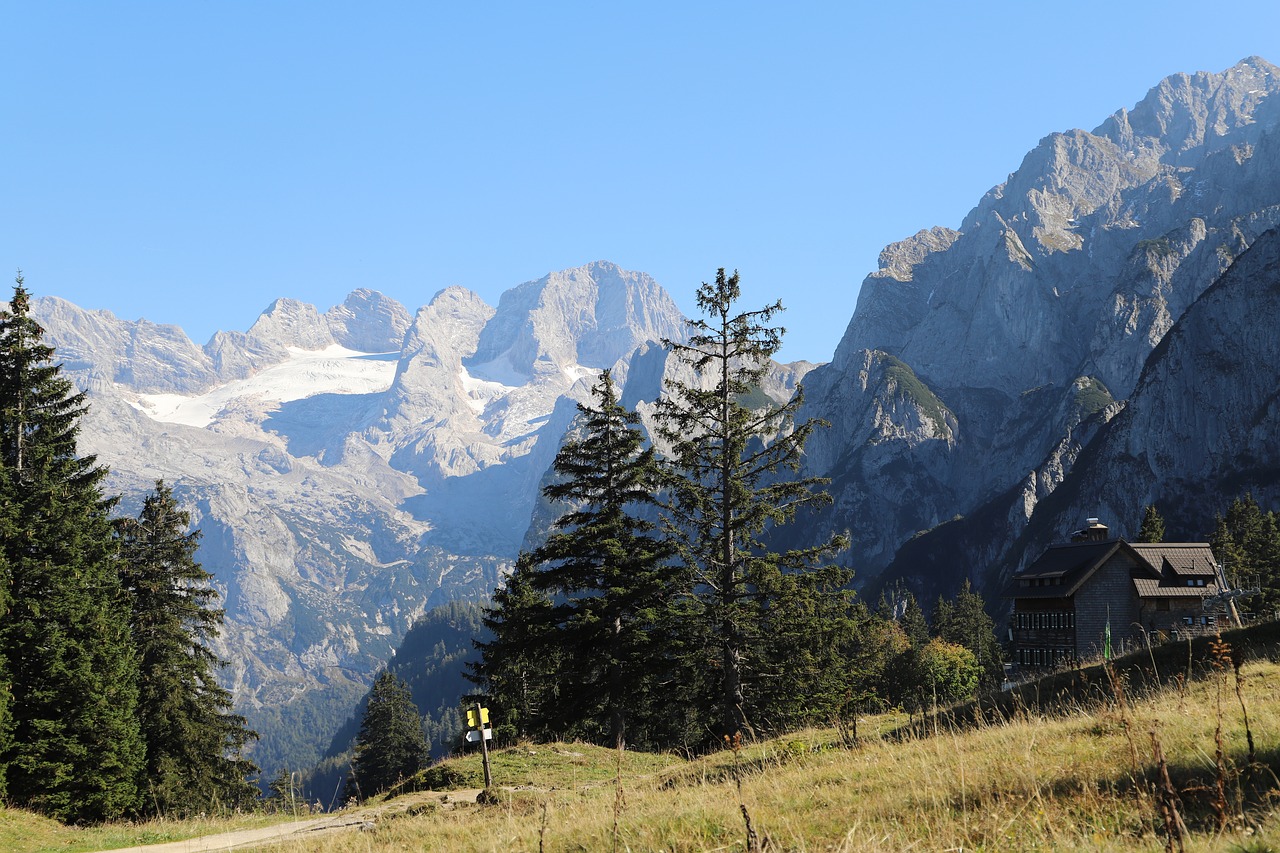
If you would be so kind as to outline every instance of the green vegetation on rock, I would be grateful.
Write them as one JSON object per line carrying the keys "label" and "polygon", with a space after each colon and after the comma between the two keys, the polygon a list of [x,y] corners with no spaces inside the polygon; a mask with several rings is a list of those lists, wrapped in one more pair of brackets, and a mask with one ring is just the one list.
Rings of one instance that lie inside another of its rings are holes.
{"label": "green vegetation on rock", "polygon": [[943,433],[948,432],[947,417],[952,414],[946,406],[926,384],[919,379],[911,368],[895,356],[880,352],[877,356],[884,369],[884,377],[890,382],[919,409],[923,417],[931,421],[938,432]]}

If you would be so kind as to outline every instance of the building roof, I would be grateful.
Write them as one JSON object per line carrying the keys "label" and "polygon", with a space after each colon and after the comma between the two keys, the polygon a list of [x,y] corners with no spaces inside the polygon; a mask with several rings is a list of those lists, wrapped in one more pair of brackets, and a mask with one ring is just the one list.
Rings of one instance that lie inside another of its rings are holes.
{"label": "building roof", "polygon": [[1050,546],[1038,559],[1021,571],[1015,574],[1004,594],[1011,598],[1055,598],[1066,597],[1074,593],[1081,583],[1125,544],[1122,540],[1106,540],[1063,543]]}
{"label": "building roof", "polygon": [[1216,562],[1209,545],[1205,543],[1131,543],[1131,548],[1151,567],[1162,574],[1166,571],[1179,576],[1196,576],[1217,577]]}
{"label": "building roof", "polygon": [[[1014,576],[1003,594],[1007,598],[1064,598],[1072,596],[1089,577],[1118,551],[1124,550],[1134,558],[1133,581],[1139,598],[1202,597],[1219,592],[1216,563],[1208,543],[1129,543],[1121,538],[1098,541],[1082,541],[1052,545],[1036,560]],[[1204,578],[1203,586],[1187,586],[1187,580],[1194,578]]]}
{"label": "building roof", "polygon": [[1146,578],[1134,578],[1133,582],[1137,593],[1140,598],[1202,598],[1216,594],[1220,591],[1217,583],[1208,583],[1204,586],[1195,587],[1172,585],[1162,585],[1161,580]]}

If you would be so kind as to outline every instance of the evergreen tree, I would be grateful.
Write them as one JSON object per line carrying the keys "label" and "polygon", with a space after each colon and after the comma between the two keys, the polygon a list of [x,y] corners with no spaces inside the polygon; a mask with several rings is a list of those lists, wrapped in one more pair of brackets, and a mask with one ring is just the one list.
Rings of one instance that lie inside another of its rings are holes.
{"label": "evergreen tree", "polygon": [[844,544],[840,538],[803,550],[776,552],[762,539],[765,533],[793,521],[798,510],[831,500],[819,487],[827,481],[817,478],[790,478],[785,472],[797,470],[806,439],[821,422],[813,420],[797,424],[793,417],[803,401],[802,389],[786,404],[776,405],[759,391],[785,330],[767,324],[783,308],[779,302],[756,311],[734,313],[740,294],[739,274],[727,276],[721,268],[714,284],[703,283],[697,293],[697,303],[708,319],[691,320],[689,343],[663,341],[675,357],[697,373],[697,382],[670,380],[657,409],[660,436],[670,447],[669,530],[689,575],[687,582],[700,607],[699,617],[712,646],[707,652],[717,672],[718,729],[727,737],[747,727],[749,713],[766,720],[770,709],[758,706],[758,679],[768,667],[768,644],[785,609],[773,607],[778,595],[819,594],[830,585],[800,585],[781,582],[785,573],[806,571]]}
{"label": "evergreen tree", "polygon": [[92,456],[77,456],[76,437],[87,404],[53,361],[53,349],[42,343],[43,330],[29,314],[29,295],[19,274],[9,310],[0,315],[0,516],[11,521],[0,544],[9,572],[9,610],[0,626],[0,654],[6,659],[10,683],[11,737],[0,760],[6,766],[9,801],[68,821],[106,820],[133,812],[139,804],[138,780],[144,757],[137,715],[137,670],[124,603],[115,569],[115,547],[109,513],[114,501],[104,498],[99,487],[106,472]]}
{"label": "evergreen tree", "polygon": [[981,685],[985,688],[998,688],[1003,680],[1003,652],[995,630],[994,622],[986,612],[983,598],[972,589],[970,582],[966,579],[954,602],[949,604],[941,601],[934,622],[934,630],[937,637],[947,642],[962,646],[972,652],[981,672]]}
{"label": "evergreen tree", "polygon": [[[572,507],[555,522],[555,531],[523,560],[524,572],[519,580],[550,605],[540,608],[544,641],[555,645],[559,654],[554,718],[562,733],[595,741],[607,733],[610,744],[623,745],[630,725],[643,721],[632,734],[642,742],[652,743],[655,736],[648,713],[655,679],[667,669],[665,634],[670,548],[651,534],[654,525],[633,511],[653,504],[657,476],[653,448],[646,448],[638,416],[620,405],[610,373],[606,370],[592,390],[592,403],[579,405],[580,423],[577,436],[565,441],[552,464],[558,479],[544,488],[544,496]],[[507,626],[512,614],[506,614],[492,626],[500,641],[510,628],[522,633],[538,626]]]}
{"label": "evergreen tree", "polygon": [[210,585],[212,577],[195,559],[200,531],[187,532],[191,517],[179,507],[171,489],[160,480],[146,500],[137,519],[120,519],[117,528],[121,545],[119,571],[131,612],[131,627],[140,668],[138,712],[146,748],[146,810],[158,814],[188,814],[248,803],[256,797],[256,788],[245,778],[257,769],[242,756],[245,744],[257,735],[247,729],[244,718],[232,712],[232,695],[216,681],[216,670],[225,664],[206,645],[218,635],[225,611],[214,606],[219,595]]}
{"label": "evergreen tree", "polygon": [[476,684],[490,703],[492,727],[496,738],[507,740],[523,737],[544,738],[556,728],[555,699],[559,692],[562,650],[554,638],[551,598],[531,584],[537,567],[527,552],[520,555],[512,572],[494,594],[492,604],[486,609],[483,621],[491,637],[488,641],[476,641],[475,645],[481,654],[480,663],[468,665],[467,679]]}
{"label": "evergreen tree", "polygon": [[389,671],[383,671],[374,682],[356,741],[352,780],[347,784],[360,796],[364,798],[380,793],[413,776],[425,765],[428,749],[421,725],[421,718],[406,684]]}
{"label": "evergreen tree", "polygon": [[1164,541],[1165,531],[1165,524],[1162,517],[1154,505],[1147,505],[1144,511],[1144,516],[1138,536],[1139,543],[1160,543]]}
{"label": "evergreen tree", "polygon": [[1250,604],[1254,609],[1269,612],[1280,608],[1280,534],[1274,512],[1264,513],[1250,493],[1232,502],[1225,517],[1219,517],[1214,535],[1209,542],[1216,558],[1225,568],[1231,583],[1245,587],[1258,586],[1262,594],[1254,598]]}
{"label": "evergreen tree", "polygon": [[867,672],[858,663],[867,654],[865,630],[870,615],[847,586],[849,574],[838,567],[825,567],[808,572],[782,574],[776,578],[776,586],[769,591],[767,623],[770,629],[758,680],[759,698],[755,705],[768,710],[769,722],[774,729],[789,730],[808,724],[833,724],[849,720],[872,695]]}
{"label": "evergreen tree", "polygon": [[926,645],[930,638],[930,631],[922,608],[913,594],[905,591],[901,594],[900,603],[897,609],[897,621],[902,627],[913,648],[920,649]]}
{"label": "evergreen tree", "polygon": [[[11,579],[4,547],[0,547],[0,803],[7,797],[7,758],[11,742],[11,678],[4,650],[3,625],[8,617]],[[9,516],[12,506],[5,496],[9,494],[9,470],[0,464],[0,542],[6,542],[13,534],[13,529]]]}

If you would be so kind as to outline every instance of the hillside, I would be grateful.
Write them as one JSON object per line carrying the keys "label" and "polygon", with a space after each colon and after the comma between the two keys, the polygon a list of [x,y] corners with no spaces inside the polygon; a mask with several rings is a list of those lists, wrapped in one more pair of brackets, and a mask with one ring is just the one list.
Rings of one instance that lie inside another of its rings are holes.
{"label": "hillside", "polygon": [[[370,823],[367,831],[307,838],[308,851],[612,849],[643,850],[747,850],[747,817],[763,849],[878,851],[923,849],[1134,851],[1163,849],[1166,837],[1156,782],[1163,784],[1155,747],[1163,753],[1178,815],[1187,827],[1186,850],[1267,851],[1280,844],[1280,820],[1274,811],[1280,765],[1279,628],[1275,623],[1226,635],[1237,655],[1223,653],[1216,669],[1205,643],[1188,660],[1186,647],[1168,646],[1154,659],[1162,679],[1142,675],[1152,660],[1145,651],[1118,661],[1123,700],[1099,666],[1066,674],[1021,691],[1028,701],[966,724],[967,714],[914,721],[892,714],[860,720],[856,730],[812,730],[691,760],[572,744],[519,744],[494,755],[495,794],[490,805],[474,803],[481,772],[477,755],[449,761],[426,770],[419,782],[438,789],[433,793],[406,793],[352,812]],[[18,831],[0,837],[16,853],[61,849],[94,849],[76,841],[98,832],[60,828],[58,838],[27,842]],[[25,826],[23,816],[0,811],[0,826]],[[1070,681],[1080,688],[1077,696],[1064,689]],[[1248,764],[1252,736],[1255,764]]]}

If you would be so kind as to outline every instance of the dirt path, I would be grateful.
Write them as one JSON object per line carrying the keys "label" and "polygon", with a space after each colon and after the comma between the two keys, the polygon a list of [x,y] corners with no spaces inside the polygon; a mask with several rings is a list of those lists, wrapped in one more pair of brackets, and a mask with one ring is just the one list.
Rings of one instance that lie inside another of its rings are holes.
{"label": "dirt path", "polygon": [[96,853],[217,853],[270,844],[289,842],[331,833],[374,826],[379,817],[390,812],[401,812],[419,803],[431,800],[459,803],[475,802],[480,789],[444,792],[426,792],[398,797],[393,801],[377,806],[361,808],[330,815],[324,815],[267,827],[234,831],[178,841],[100,851]]}

